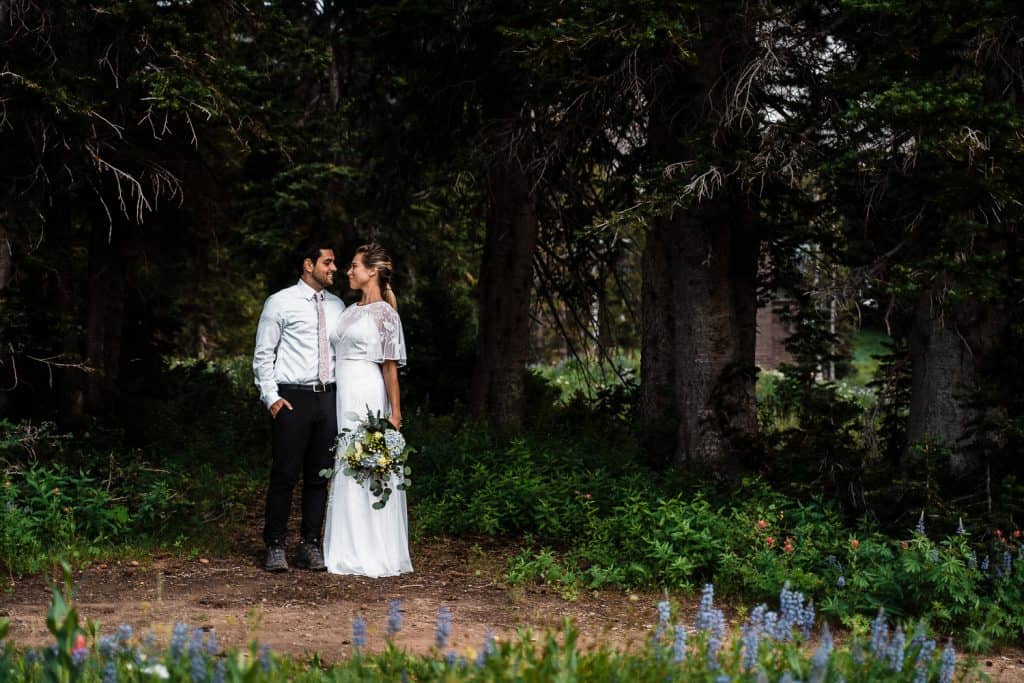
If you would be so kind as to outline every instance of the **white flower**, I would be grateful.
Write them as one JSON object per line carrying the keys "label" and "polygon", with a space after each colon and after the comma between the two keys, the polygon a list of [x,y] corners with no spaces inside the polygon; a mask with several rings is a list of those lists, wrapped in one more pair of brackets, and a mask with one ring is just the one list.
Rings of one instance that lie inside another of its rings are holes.
{"label": "white flower", "polygon": [[401,433],[395,430],[387,430],[384,435],[386,448],[393,457],[399,456],[405,448],[406,444],[405,440]]}

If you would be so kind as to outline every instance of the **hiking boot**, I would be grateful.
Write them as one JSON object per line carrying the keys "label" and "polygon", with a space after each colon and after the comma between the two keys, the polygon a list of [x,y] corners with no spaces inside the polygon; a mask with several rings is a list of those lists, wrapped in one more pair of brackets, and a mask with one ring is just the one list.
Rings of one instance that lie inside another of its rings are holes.
{"label": "hiking boot", "polygon": [[276,544],[272,545],[268,545],[265,564],[265,570],[276,573],[288,571],[289,567],[285,558],[285,548],[283,545]]}
{"label": "hiking boot", "polygon": [[313,571],[325,571],[326,567],[320,545],[319,541],[303,541],[300,545],[298,555],[296,562],[297,567]]}

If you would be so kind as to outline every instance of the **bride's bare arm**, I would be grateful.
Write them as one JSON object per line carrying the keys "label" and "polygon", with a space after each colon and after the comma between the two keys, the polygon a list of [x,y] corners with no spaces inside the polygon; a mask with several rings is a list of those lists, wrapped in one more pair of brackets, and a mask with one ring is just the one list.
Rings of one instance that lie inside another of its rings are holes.
{"label": "bride's bare arm", "polygon": [[400,428],[401,423],[400,393],[399,389],[398,368],[397,363],[393,360],[385,360],[382,365],[382,371],[391,410],[389,419],[396,428]]}

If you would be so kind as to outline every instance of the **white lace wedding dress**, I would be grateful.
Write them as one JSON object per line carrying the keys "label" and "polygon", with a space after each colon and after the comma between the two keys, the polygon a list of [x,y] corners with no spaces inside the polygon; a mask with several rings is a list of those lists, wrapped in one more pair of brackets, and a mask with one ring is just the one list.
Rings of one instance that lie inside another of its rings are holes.
{"label": "white lace wedding dress", "polygon": [[[372,505],[377,499],[370,493],[368,481],[361,486],[343,473],[340,464],[336,462],[328,501],[324,539],[324,558],[329,572],[373,577],[392,576],[413,571],[409,554],[406,495],[391,482],[393,492],[383,509],[373,509]],[[364,418],[368,410],[389,416],[390,407],[381,369],[384,360],[393,360],[403,367],[406,361],[404,338],[398,312],[387,303],[382,301],[363,305],[352,305],[345,309],[331,335],[337,358],[336,384],[338,429],[355,426],[354,413]]]}

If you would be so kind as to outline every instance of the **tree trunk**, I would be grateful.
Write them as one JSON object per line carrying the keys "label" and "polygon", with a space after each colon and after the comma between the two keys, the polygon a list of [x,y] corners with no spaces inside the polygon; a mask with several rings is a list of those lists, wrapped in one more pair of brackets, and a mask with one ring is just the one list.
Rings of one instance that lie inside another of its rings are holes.
{"label": "tree trunk", "polygon": [[977,462],[966,452],[971,443],[964,436],[970,423],[978,414],[966,403],[978,385],[977,364],[998,333],[985,320],[986,304],[944,304],[944,292],[954,284],[946,274],[939,274],[931,288],[918,295],[912,328],[908,343],[912,367],[910,408],[908,422],[908,445],[927,440],[946,446],[951,452],[949,465],[953,474],[964,474],[975,468]]}
{"label": "tree trunk", "polygon": [[703,465],[725,475],[739,470],[738,452],[756,436],[755,378],[754,363],[756,320],[756,293],[758,249],[755,211],[743,205],[743,199],[726,195],[710,199],[678,217],[672,255],[675,381],[678,434],[676,465]]}
{"label": "tree trunk", "polygon": [[85,400],[87,412],[91,415],[101,414],[111,406],[119,373],[119,367],[124,307],[124,263],[116,257],[120,230],[112,229],[105,218],[94,218],[90,242],[86,337],[86,358],[93,371],[89,373],[86,385]]}
{"label": "tree trunk", "polygon": [[[538,219],[528,179],[518,160],[509,156],[505,145],[500,145],[489,170],[486,234],[478,290],[479,324],[477,357],[471,385],[472,411],[477,418],[488,418],[502,429],[515,430],[521,426],[525,409],[524,392],[525,368],[529,358],[530,306],[533,276],[532,262],[538,236]],[[503,136],[502,141],[508,144],[511,136]]]}

